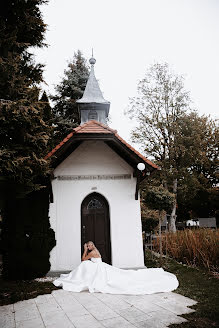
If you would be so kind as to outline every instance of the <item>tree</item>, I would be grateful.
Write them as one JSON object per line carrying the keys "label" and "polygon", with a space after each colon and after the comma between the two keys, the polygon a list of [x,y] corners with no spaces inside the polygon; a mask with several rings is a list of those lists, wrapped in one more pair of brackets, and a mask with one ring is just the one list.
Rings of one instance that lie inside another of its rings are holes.
{"label": "tree", "polygon": [[[179,157],[177,151],[176,136],[178,133],[178,120],[184,115],[190,104],[189,94],[184,89],[182,77],[175,75],[171,73],[167,63],[163,64],[155,64],[150,67],[146,74],[144,79],[138,84],[138,97],[132,99],[128,112],[131,117],[136,119],[139,125],[138,129],[134,130],[132,134],[133,141],[143,144],[145,153],[150,156],[153,156],[162,169],[163,183],[168,189],[168,183],[171,179],[171,190],[176,196],[177,192],[178,166],[177,162]],[[172,209],[170,224],[171,229],[175,231],[176,207],[176,200]]]}
{"label": "tree", "polygon": [[43,160],[48,151],[48,147],[52,129],[46,118],[48,112],[43,101],[39,101],[39,85],[42,80],[42,72],[43,66],[35,63],[29,47],[42,47],[44,43],[44,34],[46,27],[43,21],[39,6],[47,1],[41,0],[26,1],[20,0],[7,1],[1,1],[0,16],[0,149],[0,173],[1,177],[0,184],[2,224],[2,238],[1,249],[3,261],[3,276],[7,278],[25,279],[43,275],[50,269],[49,253],[55,244],[55,236],[50,226],[48,214],[49,202],[49,190],[48,183],[50,170],[48,161]]}
{"label": "tree", "polygon": [[16,183],[16,188],[19,184],[29,191],[41,188],[42,179],[46,178],[49,172],[48,162],[43,159],[48,150],[48,143],[51,133],[51,127],[43,119],[39,100],[39,84],[42,80],[42,72],[43,66],[34,62],[33,55],[29,52],[29,47],[40,47],[44,46],[44,35],[46,27],[43,21],[39,6],[47,1],[42,0],[27,1],[14,0],[16,1],[1,1],[0,33],[0,97],[1,101],[0,106],[0,156],[1,164],[0,171],[2,178],[6,181],[7,187],[9,181]]}
{"label": "tree", "polygon": [[[132,99],[127,113],[132,118],[136,118],[139,127],[132,132],[132,140],[137,143],[141,144],[144,152],[149,156],[154,158],[162,170],[158,173],[159,177],[155,183],[159,185],[160,181],[169,191],[173,192],[176,196],[171,212],[170,221],[170,230],[175,231],[175,227],[178,192],[185,180],[190,178],[194,171],[201,167],[197,163],[202,163],[202,170],[208,170],[207,176],[211,172],[213,173],[211,156],[209,156],[210,146],[208,147],[210,138],[214,145],[212,151],[215,152],[215,143],[211,127],[213,123],[204,116],[200,118],[195,111],[190,110],[190,99],[189,94],[184,88],[183,77],[178,76],[171,72],[168,64],[154,64],[149,69],[146,74],[144,79],[138,84],[138,96]],[[203,147],[206,151],[204,155],[202,151]],[[204,156],[207,158],[203,163]],[[204,162],[208,163],[203,166]]]}
{"label": "tree", "polygon": [[45,91],[44,91],[40,99],[40,103],[42,110],[41,108],[42,113],[41,114],[43,118],[44,121],[47,122],[51,122],[53,117],[52,114],[52,109],[49,102],[49,99]]}
{"label": "tree", "polygon": [[56,146],[54,138],[54,129],[55,131],[54,124],[54,118],[52,110],[49,99],[46,92],[44,91],[41,96],[39,102],[40,109],[41,113],[41,116],[44,122],[46,122],[49,127],[50,125],[50,137],[47,144],[47,149],[51,150],[52,148]]}
{"label": "tree", "polygon": [[[194,218],[206,216],[215,216],[218,209],[218,191],[216,187],[218,182],[218,166],[219,162],[218,157],[219,131],[217,122],[206,116],[199,116],[196,112],[192,112],[188,115],[186,115],[181,123],[181,127],[185,141],[183,145],[189,149],[186,151],[187,161],[191,163],[190,167],[181,168],[181,176],[179,180],[178,195],[178,214],[182,217],[186,215]],[[181,166],[183,167],[183,162]]]}
{"label": "tree", "polygon": [[141,214],[142,226],[142,230],[146,232],[150,232],[154,230],[157,226],[159,221],[159,215],[158,211],[149,209],[145,202],[142,199],[142,189],[141,192]]}
{"label": "tree", "polygon": [[41,47],[45,46],[44,41],[44,34],[47,26],[43,22],[41,13],[38,6],[48,1],[44,0],[26,1],[15,0],[13,1],[1,0],[0,33],[0,98],[12,101],[21,99],[32,98],[32,91],[31,87],[35,86],[42,81],[42,65],[34,63],[33,56],[28,49],[30,47]]}
{"label": "tree", "polygon": [[78,50],[74,55],[73,60],[69,62],[68,67],[64,72],[64,77],[60,83],[55,87],[56,94],[50,97],[54,103],[53,112],[55,118],[54,122],[56,126],[54,133],[54,137],[57,142],[61,141],[72,129],[80,124],[80,119],[78,110],[78,106],[76,101],[82,97],[85,89],[89,74],[87,63],[80,50]]}

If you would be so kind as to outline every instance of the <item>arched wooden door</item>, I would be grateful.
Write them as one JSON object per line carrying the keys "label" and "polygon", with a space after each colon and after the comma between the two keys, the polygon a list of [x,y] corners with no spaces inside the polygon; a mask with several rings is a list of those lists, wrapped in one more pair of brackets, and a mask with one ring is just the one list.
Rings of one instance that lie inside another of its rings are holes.
{"label": "arched wooden door", "polygon": [[101,195],[97,193],[92,193],[85,198],[82,203],[81,208],[81,249],[82,255],[84,250],[83,244],[89,240],[93,241],[96,246],[100,252],[102,257],[103,261],[111,265],[111,252],[110,229],[109,206],[107,200]]}

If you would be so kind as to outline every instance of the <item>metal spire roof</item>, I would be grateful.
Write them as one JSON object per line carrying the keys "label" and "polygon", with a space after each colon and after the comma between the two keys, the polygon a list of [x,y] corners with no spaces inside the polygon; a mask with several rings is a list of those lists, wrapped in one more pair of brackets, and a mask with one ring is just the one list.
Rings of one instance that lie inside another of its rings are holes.
{"label": "metal spire roof", "polygon": [[77,100],[77,103],[95,103],[106,104],[110,104],[110,102],[104,99],[103,95],[101,91],[97,80],[95,76],[94,69],[94,65],[96,61],[95,58],[92,57],[89,61],[91,65],[91,69],[87,83],[83,96],[81,99]]}

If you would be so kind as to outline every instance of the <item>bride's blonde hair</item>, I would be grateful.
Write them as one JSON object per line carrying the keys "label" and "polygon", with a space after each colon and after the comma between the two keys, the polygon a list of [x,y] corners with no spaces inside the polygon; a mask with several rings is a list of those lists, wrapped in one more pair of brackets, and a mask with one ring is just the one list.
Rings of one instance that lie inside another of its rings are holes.
{"label": "bride's blonde hair", "polygon": [[96,247],[93,241],[88,241],[87,244],[92,244],[97,252],[98,252],[100,256],[101,258],[101,255],[99,251]]}

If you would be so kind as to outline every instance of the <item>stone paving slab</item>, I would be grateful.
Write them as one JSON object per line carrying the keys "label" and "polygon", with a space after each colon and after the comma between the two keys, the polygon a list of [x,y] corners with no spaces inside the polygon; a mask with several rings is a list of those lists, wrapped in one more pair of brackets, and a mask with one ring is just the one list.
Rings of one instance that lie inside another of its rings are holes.
{"label": "stone paving slab", "polygon": [[193,300],[173,292],[167,293],[160,293],[149,295],[142,295],[138,296],[128,295],[116,295],[84,292],[78,293],[68,292],[61,289],[52,292],[52,294],[40,295],[33,299],[18,302],[13,304],[0,307],[0,328],[101,328],[105,327],[110,328],[164,328],[173,323],[178,324],[187,320],[179,316],[182,314],[195,311],[188,307],[197,303]]}

